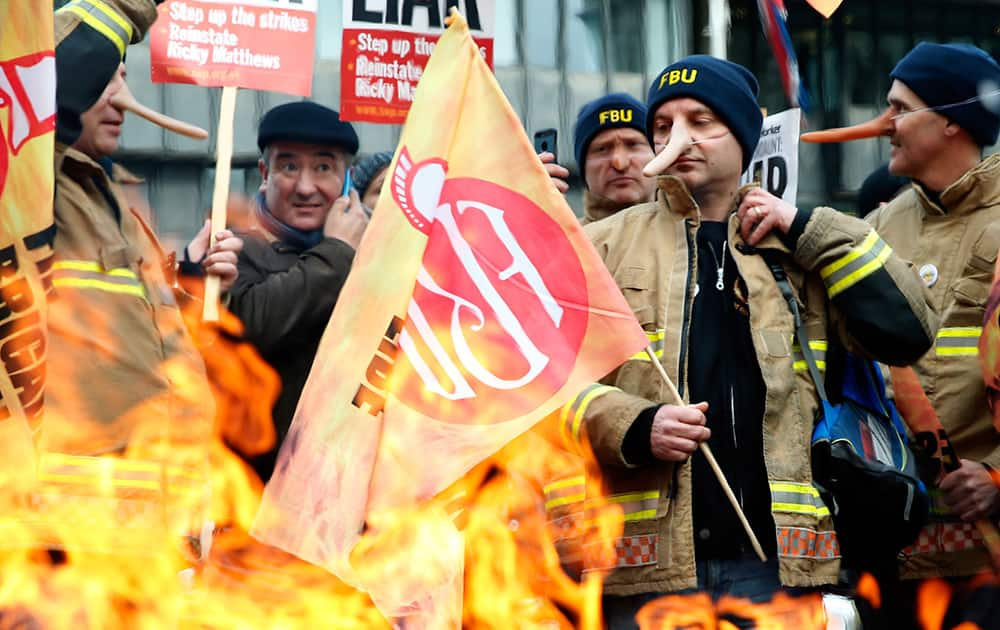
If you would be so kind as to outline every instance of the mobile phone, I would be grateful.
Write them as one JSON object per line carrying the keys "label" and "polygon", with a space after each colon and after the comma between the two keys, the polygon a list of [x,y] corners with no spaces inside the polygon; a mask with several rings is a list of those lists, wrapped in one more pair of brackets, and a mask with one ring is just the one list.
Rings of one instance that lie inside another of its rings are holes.
{"label": "mobile phone", "polygon": [[558,161],[557,150],[557,130],[554,128],[547,128],[535,132],[533,137],[535,153],[548,152],[554,154],[556,163]]}
{"label": "mobile phone", "polygon": [[344,184],[343,185],[342,196],[348,196],[353,186],[352,177],[352,168],[348,166],[345,170]]}

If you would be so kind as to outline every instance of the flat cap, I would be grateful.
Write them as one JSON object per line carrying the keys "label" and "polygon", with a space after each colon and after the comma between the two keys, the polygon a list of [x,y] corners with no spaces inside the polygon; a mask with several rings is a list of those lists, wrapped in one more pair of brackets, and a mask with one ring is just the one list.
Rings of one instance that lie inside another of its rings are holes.
{"label": "flat cap", "polygon": [[358,153],[359,141],[355,130],[349,123],[341,121],[338,112],[317,103],[309,101],[296,101],[277,106],[268,111],[261,119],[258,129],[257,144],[262,152],[266,146],[276,141],[301,142],[311,144],[333,146],[343,149],[352,155]]}

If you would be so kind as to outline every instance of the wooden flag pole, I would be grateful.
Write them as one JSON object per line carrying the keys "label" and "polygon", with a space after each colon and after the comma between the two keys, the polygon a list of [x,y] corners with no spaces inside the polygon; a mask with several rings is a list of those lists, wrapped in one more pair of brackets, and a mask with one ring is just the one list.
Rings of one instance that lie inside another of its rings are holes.
{"label": "wooden flag pole", "polygon": [[[762,562],[766,562],[767,558],[723,472],[717,462],[710,448],[706,442],[700,442],[699,448],[715,475],[737,515],[750,540],[752,547]],[[662,366],[651,345],[647,345],[645,351],[679,406],[687,406]]]}
{"label": "wooden flag pole", "polygon": [[[216,233],[225,228],[227,220],[227,205],[229,192],[234,129],[234,118],[237,90],[237,86],[225,86],[222,90],[219,124],[217,130],[217,155],[210,229],[210,247],[216,244]],[[207,322],[217,322],[219,318],[218,304],[220,297],[220,277],[210,273],[206,278],[203,311],[203,320]]]}

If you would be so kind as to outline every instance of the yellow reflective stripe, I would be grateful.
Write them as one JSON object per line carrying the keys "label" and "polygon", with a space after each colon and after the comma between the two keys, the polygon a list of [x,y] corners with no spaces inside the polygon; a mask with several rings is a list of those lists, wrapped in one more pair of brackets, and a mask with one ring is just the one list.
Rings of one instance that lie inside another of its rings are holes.
{"label": "yellow reflective stripe", "polygon": [[[813,352],[817,367],[820,371],[825,371],[826,367],[825,355],[828,348],[828,341],[824,340],[809,340],[809,347]],[[792,347],[793,355],[793,367],[795,371],[803,372],[807,371],[808,367],[798,343],[793,341]]]}
{"label": "yellow reflective stripe", "polygon": [[817,489],[810,484],[795,482],[769,482],[772,498],[772,512],[779,512],[812,515],[818,517],[830,516],[830,512],[823,502]]}
{"label": "yellow reflective stripe", "polygon": [[560,420],[567,443],[571,444],[579,442],[579,431],[586,408],[593,398],[617,388],[598,384],[593,384],[584,389],[577,397],[563,407],[561,411]]}
{"label": "yellow reflective stripe", "polygon": [[[585,476],[579,475],[552,482],[543,487],[543,492],[545,499],[544,506],[546,510],[561,506],[584,501],[585,497]],[[571,494],[560,494],[560,491],[569,491]]]}
{"label": "yellow reflective stripe", "polygon": [[106,271],[99,263],[92,261],[70,260],[61,260],[55,262],[52,266],[52,270],[77,271],[96,273],[118,277],[124,277],[138,280],[138,274],[127,268],[114,268]]}
{"label": "yellow reflective stripe", "polygon": [[[654,332],[646,331],[646,335],[654,351],[655,356],[658,358],[662,358],[664,350],[665,329],[660,329]],[[650,360],[648,355],[644,350],[635,354],[630,357],[631,360]]]}
{"label": "yellow reflective stripe", "polygon": [[779,482],[771,481],[769,485],[772,492],[793,492],[805,494],[816,497],[820,497],[818,490],[812,485],[807,483],[783,481]]}
{"label": "yellow reflective stripe", "polygon": [[585,477],[581,475],[559,480],[546,485],[543,488],[543,492],[547,494],[553,491],[574,486],[583,486],[585,483]]}
{"label": "yellow reflective stripe", "polygon": [[551,499],[545,502],[544,507],[547,510],[574,503],[583,502],[585,498],[585,493],[582,492],[577,494]]}
{"label": "yellow reflective stripe", "polygon": [[616,503],[618,504],[627,502],[648,500],[649,499],[659,499],[660,494],[658,490],[627,493],[613,495],[607,500],[611,503]]}
{"label": "yellow reflective stripe", "polygon": [[936,348],[936,355],[941,356],[978,356],[978,344],[982,331],[982,327],[955,327],[943,328],[937,333]]}
{"label": "yellow reflective stripe", "polygon": [[893,251],[888,244],[882,243],[883,246],[878,255],[855,271],[847,275],[828,288],[828,296],[832,298],[855,284],[882,267]]}
{"label": "yellow reflective stripe", "polygon": [[115,293],[131,295],[142,298],[146,298],[145,289],[141,286],[123,285],[92,279],[70,278],[54,278],[53,285],[57,287],[90,288]]}
{"label": "yellow reflective stripe", "polygon": [[656,517],[656,509],[651,509],[625,514],[623,518],[624,522],[632,522],[642,520],[649,520]]}
{"label": "yellow reflective stripe", "polygon": [[821,276],[824,280],[872,249],[879,239],[878,235],[873,229],[864,240],[859,247],[851,249],[848,253],[839,259],[829,264],[820,271]]}
{"label": "yellow reflective stripe", "polygon": [[132,30],[130,25],[117,14],[115,10],[100,0],[78,0],[60,9],[60,11],[68,11],[80,17],[83,22],[97,31],[114,44],[119,51],[120,56],[124,56],[126,48],[131,39]]}
{"label": "yellow reflective stripe", "polygon": [[973,337],[978,338],[982,332],[982,327],[968,326],[970,327],[952,327],[940,329],[937,335],[938,338]]}
{"label": "yellow reflective stripe", "polygon": [[821,506],[806,505],[794,503],[780,503],[774,502],[772,505],[772,511],[790,513],[795,513],[819,516],[819,517],[831,515],[827,507]]}

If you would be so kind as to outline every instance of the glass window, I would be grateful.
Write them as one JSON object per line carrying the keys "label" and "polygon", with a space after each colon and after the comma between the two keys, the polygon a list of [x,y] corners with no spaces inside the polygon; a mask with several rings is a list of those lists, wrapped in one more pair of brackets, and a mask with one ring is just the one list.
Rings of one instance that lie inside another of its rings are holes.
{"label": "glass window", "polygon": [[603,27],[602,14],[599,4],[590,0],[566,0],[565,7],[567,58],[567,70],[572,73],[589,72],[601,72],[604,66],[603,55]]}
{"label": "glass window", "polygon": [[532,0],[523,4],[524,41],[523,42],[526,65],[545,68],[556,68],[558,56],[559,14],[557,0]]}
{"label": "glass window", "polygon": [[318,3],[317,10],[317,16],[315,49],[317,59],[340,59],[342,50],[342,9],[340,3],[327,3]]}
{"label": "glass window", "polygon": [[495,4],[495,18],[496,22],[494,32],[494,63],[495,67],[513,66],[518,64],[516,37],[517,30],[516,23],[517,18],[515,7],[516,3],[509,0],[501,0]]}

